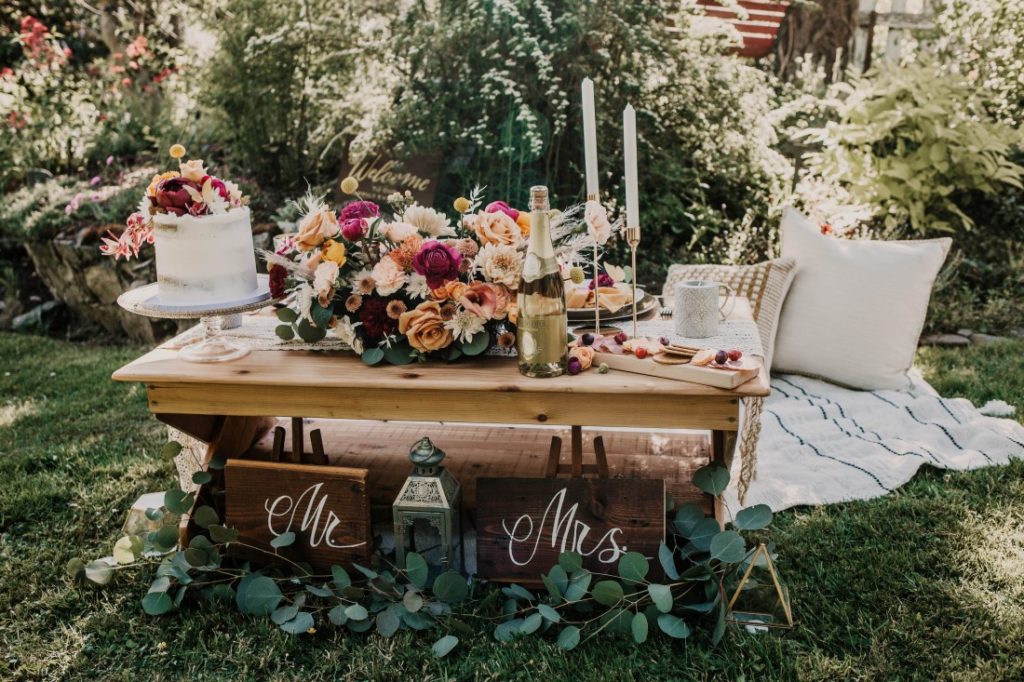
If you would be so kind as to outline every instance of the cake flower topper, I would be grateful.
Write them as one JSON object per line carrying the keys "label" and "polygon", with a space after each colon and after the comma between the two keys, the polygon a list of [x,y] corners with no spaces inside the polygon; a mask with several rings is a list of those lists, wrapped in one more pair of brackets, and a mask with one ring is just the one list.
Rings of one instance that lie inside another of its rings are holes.
{"label": "cake flower topper", "polygon": [[129,259],[137,256],[144,245],[153,243],[153,217],[162,214],[180,217],[186,215],[200,218],[204,216],[222,214],[246,205],[248,200],[235,183],[210,175],[206,170],[202,159],[191,159],[184,161],[186,150],[182,144],[173,144],[169,150],[169,156],[179,162],[179,168],[154,175],[135,212],[128,217],[125,230],[119,235],[109,232],[109,237],[103,237],[100,251],[105,255]]}

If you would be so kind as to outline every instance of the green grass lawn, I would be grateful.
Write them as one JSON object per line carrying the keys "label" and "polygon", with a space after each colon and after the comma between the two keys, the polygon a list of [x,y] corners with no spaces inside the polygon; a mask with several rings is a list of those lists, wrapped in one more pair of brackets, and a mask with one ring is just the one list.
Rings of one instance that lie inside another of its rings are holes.
{"label": "green grass lawn", "polygon": [[[43,338],[0,335],[0,679],[469,679],[519,680],[780,679],[890,679],[1024,680],[1024,462],[970,473],[945,473],[926,468],[900,491],[879,500],[780,513],[771,534],[780,554],[780,569],[791,590],[798,625],[792,632],[753,636],[732,630],[717,650],[702,635],[679,644],[658,635],[642,646],[610,638],[595,639],[569,654],[535,637],[502,646],[483,628],[441,662],[431,657],[430,644],[440,635],[355,636],[321,623],[315,636],[290,637],[267,620],[244,617],[231,610],[199,602],[162,618],[146,617],[139,603],[148,583],[135,573],[121,573],[108,588],[72,585],[64,574],[65,563],[74,556],[96,557],[108,554],[128,507],[140,493],[166,489],[173,480],[169,465],[157,453],[163,430],[147,413],[143,387],[110,382],[110,372],[139,353],[137,349],[74,345]],[[923,350],[918,358],[929,379],[943,395],[968,397],[977,403],[1000,397],[1024,412],[1024,341],[981,349]]]}

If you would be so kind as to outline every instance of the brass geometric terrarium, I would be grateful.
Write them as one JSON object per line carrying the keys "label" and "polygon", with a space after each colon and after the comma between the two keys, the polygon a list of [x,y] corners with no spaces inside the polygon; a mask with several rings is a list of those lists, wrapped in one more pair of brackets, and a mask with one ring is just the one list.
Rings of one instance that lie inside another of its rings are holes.
{"label": "brass geometric terrarium", "polygon": [[[781,583],[769,551],[764,543],[760,543],[753,553],[745,570],[727,607],[727,621],[744,626],[761,627],[792,628],[794,623],[788,590]],[[770,583],[763,583],[751,578],[752,571],[756,567],[765,568],[770,576]],[[740,601],[741,609],[735,609]]]}
{"label": "brass geometric terrarium", "polygon": [[408,533],[411,539],[416,537],[415,528],[416,521],[424,521],[440,535],[440,563],[442,570],[452,569],[459,571],[462,567],[462,546],[460,514],[461,488],[452,474],[440,464],[446,454],[434,445],[429,438],[425,437],[415,443],[409,451],[409,457],[414,469],[402,487],[393,504],[393,516],[397,566],[404,566]]}

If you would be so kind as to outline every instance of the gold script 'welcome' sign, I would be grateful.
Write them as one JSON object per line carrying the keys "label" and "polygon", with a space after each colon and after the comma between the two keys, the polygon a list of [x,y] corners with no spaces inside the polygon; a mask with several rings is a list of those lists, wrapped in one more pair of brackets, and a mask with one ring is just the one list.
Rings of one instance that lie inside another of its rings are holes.
{"label": "gold script 'welcome' sign", "polygon": [[[366,469],[360,469],[229,459],[225,469],[226,522],[240,532],[239,541],[273,553],[272,540],[289,532],[296,534],[294,543],[277,551],[291,560],[310,563],[318,572],[329,572],[331,564],[349,567],[353,561],[365,564],[369,560],[372,547],[372,533]],[[258,562],[266,562],[271,555],[236,546],[234,552]]]}
{"label": "gold script 'welcome' sign", "polygon": [[[396,192],[403,193],[408,190],[418,203],[428,207],[432,205],[437,185],[440,163],[440,156],[421,156],[405,158],[395,158],[386,153],[370,153],[361,157],[347,158],[342,162],[341,179],[350,176],[360,181],[358,193],[361,198],[383,204],[389,195]],[[352,198],[338,195],[342,203]]]}
{"label": "gold script 'welcome' sign", "polygon": [[[664,481],[644,479],[482,479],[477,480],[477,553],[478,575],[492,580],[534,583],[556,563],[561,552],[574,551],[583,556],[585,568],[594,572],[614,574],[620,557],[627,551],[638,552],[648,557],[656,557],[665,532]],[[658,564],[653,561],[652,572]]]}

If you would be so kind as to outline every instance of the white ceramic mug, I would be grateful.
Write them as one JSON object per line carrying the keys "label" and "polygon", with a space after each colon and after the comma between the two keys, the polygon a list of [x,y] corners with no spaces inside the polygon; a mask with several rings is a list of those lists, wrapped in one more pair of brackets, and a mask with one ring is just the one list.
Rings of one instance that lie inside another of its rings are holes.
{"label": "white ceramic mug", "polygon": [[[735,303],[734,291],[727,284],[700,280],[686,280],[676,284],[674,290],[674,303],[673,316],[676,333],[687,338],[707,338],[717,334],[719,322],[727,317]],[[723,288],[726,293],[725,300],[720,302],[720,293]],[[728,305],[729,311],[725,312]]]}

